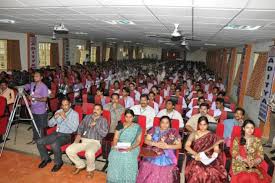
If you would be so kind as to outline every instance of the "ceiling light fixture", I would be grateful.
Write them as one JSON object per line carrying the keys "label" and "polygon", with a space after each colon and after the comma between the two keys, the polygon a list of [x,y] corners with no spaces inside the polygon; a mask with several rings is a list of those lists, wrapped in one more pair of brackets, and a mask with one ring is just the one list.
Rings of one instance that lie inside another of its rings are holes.
{"label": "ceiling light fixture", "polygon": [[81,35],[87,35],[89,33],[83,32],[75,32],[72,34]]}
{"label": "ceiling light fixture", "polygon": [[131,43],[133,41],[129,41],[125,40],[122,42],[127,43]]}
{"label": "ceiling light fixture", "polygon": [[0,19],[0,23],[14,24],[15,22],[15,20],[7,19]]}
{"label": "ceiling light fixture", "polygon": [[108,38],[105,39],[109,40],[117,40],[117,38],[113,38],[112,37]]}
{"label": "ceiling light fixture", "polygon": [[128,20],[112,20],[108,21],[103,21],[103,22],[114,25],[118,24],[123,25],[134,25],[136,24],[132,21]]}
{"label": "ceiling light fixture", "polygon": [[216,44],[212,43],[206,43],[203,45],[208,46],[216,46]]}
{"label": "ceiling light fixture", "polygon": [[225,26],[224,29],[229,30],[246,30],[251,31],[256,30],[262,27],[263,26],[256,26],[242,25],[228,24],[230,25]]}

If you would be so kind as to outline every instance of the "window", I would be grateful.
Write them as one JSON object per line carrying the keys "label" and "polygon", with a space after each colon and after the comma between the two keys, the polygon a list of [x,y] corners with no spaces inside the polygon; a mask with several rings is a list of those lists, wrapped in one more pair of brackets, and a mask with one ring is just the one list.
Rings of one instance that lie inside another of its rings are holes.
{"label": "window", "polygon": [[108,48],[110,47],[106,48],[106,52],[105,61],[108,61],[110,56],[110,48]]}
{"label": "window", "polygon": [[238,71],[239,66],[242,58],[242,53],[238,53],[237,56],[237,58],[234,70],[234,77],[236,80],[236,75]]}
{"label": "window", "polygon": [[253,69],[254,68],[259,56],[259,53],[254,53],[253,65]]}
{"label": "window", "polygon": [[51,43],[39,43],[39,66],[42,67],[50,65],[50,51]]}
{"label": "window", "polygon": [[98,48],[94,47],[91,47],[91,52],[90,61],[92,62],[96,62],[96,49]]}
{"label": "window", "polygon": [[0,71],[6,71],[7,69],[7,40],[0,40]]}
{"label": "window", "polygon": [[86,54],[88,54],[83,45],[78,45],[77,48],[78,46],[79,54],[80,54],[79,57],[79,62],[77,63],[83,64],[83,63],[86,58]]}

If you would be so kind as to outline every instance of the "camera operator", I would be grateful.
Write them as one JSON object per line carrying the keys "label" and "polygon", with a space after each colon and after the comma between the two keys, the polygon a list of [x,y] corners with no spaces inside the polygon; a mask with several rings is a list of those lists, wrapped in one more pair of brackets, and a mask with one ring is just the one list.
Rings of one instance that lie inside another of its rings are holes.
{"label": "camera operator", "polygon": [[[33,115],[35,123],[41,135],[41,137],[45,136],[45,130],[44,130],[47,126],[48,119],[47,108],[48,88],[42,81],[43,77],[41,72],[37,70],[37,71],[34,72],[34,82],[25,85],[25,90],[30,91],[29,99],[31,102],[31,111]],[[32,126],[33,134],[33,140],[26,144],[34,144],[37,142],[35,141],[39,139],[39,136],[34,126]]]}

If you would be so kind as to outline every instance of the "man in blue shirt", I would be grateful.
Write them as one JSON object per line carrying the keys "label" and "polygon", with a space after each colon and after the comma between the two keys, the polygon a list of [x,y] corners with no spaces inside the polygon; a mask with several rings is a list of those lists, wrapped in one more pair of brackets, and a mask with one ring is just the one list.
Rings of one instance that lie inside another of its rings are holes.
{"label": "man in blue shirt", "polygon": [[232,131],[234,126],[242,126],[245,113],[245,110],[242,108],[236,108],[234,115],[234,118],[232,119],[228,119],[224,120],[224,136],[225,142],[228,147],[230,147],[231,137]]}
{"label": "man in blue shirt", "polygon": [[71,142],[71,134],[77,130],[79,123],[79,116],[77,112],[72,109],[71,108],[71,104],[69,100],[70,99],[66,97],[62,99],[61,109],[56,112],[55,114],[48,123],[49,126],[52,127],[56,125],[56,131],[49,135],[38,139],[37,143],[37,147],[39,151],[41,158],[42,162],[39,164],[39,168],[44,168],[47,164],[51,162],[50,156],[48,154],[46,147],[48,145],[50,145],[54,155],[54,162],[55,164],[51,171],[56,172],[61,168],[63,164],[62,157],[61,146]]}

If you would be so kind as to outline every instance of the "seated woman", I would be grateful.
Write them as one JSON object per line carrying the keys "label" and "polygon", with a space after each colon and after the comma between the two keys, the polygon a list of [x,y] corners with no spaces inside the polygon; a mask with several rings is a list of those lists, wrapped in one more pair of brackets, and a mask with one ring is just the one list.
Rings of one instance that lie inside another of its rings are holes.
{"label": "seated woman", "polygon": [[241,138],[235,137],[233,141],[232,154],[232,172],[231,183],[271,183],[271,178],[259,165],[264,159],[263,148],[261,143],[261,139],[258,138],[253,135],[255,127],[254,121],[249,120],[245,120],[242,126],[241,133]]}
{"label": "seated woman", "polygon": [[160,127],[155,127],[149,131],[147,135],[145,140],[145,144],[149,145],[158,155],[151,157],[147,157],[142,160],[140,164],[139,172],[137,180],[137,183],[150,183],[154,182],[163,183],[173,183],[173,171],[176,167],[177,163],[175,152],[176,149],[181,149],[182,145],[180,136],[176,130],[171,128],[171,119],[167,116],[163,116],[160,120]]}
{"label": "seated woman", "polygon": [[[109,161],[107,173],[107,183],[135,183],[137,175],[138,169],[138,157],[140,149],[139,147],[141,140],[142,131],[139,125],[133,122],[134,117],[134,113],[131,109],[126,109],[125,114],[125,122],[122,124],[118,124],[117,128],[114,135],[113,146],[108,158]],[[131,144],[131,146],[124,150],[117,148],[119,142],[127,142]]]}
{"label": "seated woman", "polygon": [[[227,174],[225,167],[224,167],[222,158],[219,154],[219,144],[223,141],[218,139],[216,135],[207,130],[208,128],[208,120],[206,116],[201,116],[198,120],[198,130],[192,133],[189,137],[186,143],[185,148],[194,158],[187,162],[185,173],[186,183],[222,183],[226,182]],[[202,161],[206,159],[210,160],[208,161]]]}

